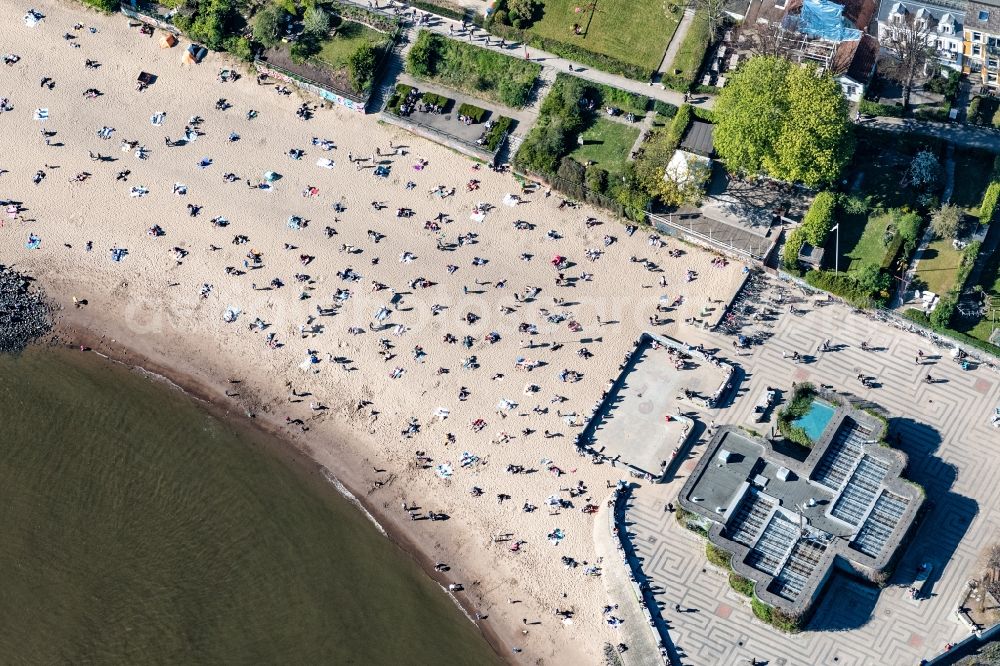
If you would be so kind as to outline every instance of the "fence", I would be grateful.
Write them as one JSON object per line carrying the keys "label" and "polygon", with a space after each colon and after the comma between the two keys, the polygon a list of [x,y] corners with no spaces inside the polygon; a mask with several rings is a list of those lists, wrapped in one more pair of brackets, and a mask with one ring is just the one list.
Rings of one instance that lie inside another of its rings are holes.
{"label": "fence", "polygon": [[270,77],[286,82],[308,91],[326,100],[363,114],[367,103],[367,98],[362,99],[355,96],[349,96],[345,93],[330,90],[322,84],[290,71],[277,65],[258,59],[254,59],[254,66],[257,71],[265,74]]}
{"label": "fence", "polygon": [[158,29],[172,33],[177,36],[181,36],[181,31],[169,21],[168,17],[157,14],[146,8],[146,5],[133,0],[130,2],[121,2],[120,7],[120,11],[127,16]]}
{"label": "fence", "polygon": [[[666,215],[648,214],[649,222],[661,232],[673,235],[678,232],[691,241],[725,253],[732,254],[741,259],[761,264],[769,254],[776,243],[777,237],[773,240],[744,231],[723,222],[711,220],[698,212],[674,213]],[[724,237],[715,233],[717,224],[727,230]],[[695,228],[694,222],[702,219],[701,230]]]}
{"label": "fence", "polygon": [[409,117],[403,118],[383,109],[379,117],[386,122],[399,127],[419,136],[443,145],[458,152],[491,165],[495,165],[496,157],[507,140],[507,133],[504,134],[495,151],[491,152],[460,137],[438,128],[413,121]]}

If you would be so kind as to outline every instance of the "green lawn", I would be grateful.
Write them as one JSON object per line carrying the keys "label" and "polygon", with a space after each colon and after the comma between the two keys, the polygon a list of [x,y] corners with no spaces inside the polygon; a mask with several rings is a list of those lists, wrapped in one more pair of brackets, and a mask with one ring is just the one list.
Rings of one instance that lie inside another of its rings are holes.
{"label": "green lawn", "polygon": [[944,295],[955,285],[956,273],[961,262],[962,253],[954,248],[950,239],[939,239],[932,242],[924,252],[918,264],[915,278],[914,287],[925,290],[929,290],[938,295]]}
{"label": "green lawn", "polygon": [[376,47],[388,41],[388,36],[361,24],[347,21],[335,27],[337,34],[323,42],[321,51],[310,58],[316,62],[320,63],[334,70],[347,69],[349,57],[365,44],[370,44]]}
{"label": "green lawn", "polygon": [[637,128],[602,118],[598,118],[582,135],[586,144],[577,148],[569,155],[584,165],[589,161],[593,162],[613,175],[622,173],[632,147],[640,132]]}
{"label": "green lawn", "polygon": [[[658,69],[669,42],[675,31],[683,13],[683,5],[678,6],[669,0],[598,0],[588,3],[577,0],[544,0],[543,16],[531,26],[530,31],[542,37],[560,41],[654,71]],[[584,34],[574,35],[573,24],[578,24]]]}
{"label": "green lawn", "polygon": [[686,90],[689,85],[695,82],[697,76],[709,45],[710,36],[708,16],[704,12],[698,11],[694,19],[664,77],[664,82],[673,88]]}
{"label": "green lawn", "polygon": [[[870,263],[880,267],[887,249],[885,234],[892,221],[891,215],[880,215],[867,218],[861,215],[843,215],[838,216],[841,235],[840,242],[841,252],[840,269],[846,272],[857,272]],[[835,236],[836,232],[832,232],[831,237]]]}

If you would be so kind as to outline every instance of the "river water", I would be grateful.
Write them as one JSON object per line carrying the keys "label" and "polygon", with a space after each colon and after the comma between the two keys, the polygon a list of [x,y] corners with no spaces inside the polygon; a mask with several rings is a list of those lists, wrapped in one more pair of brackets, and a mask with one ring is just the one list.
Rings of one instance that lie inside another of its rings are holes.
{"label": "river water", "polygon": [[490,664],[499,662],[469,621],[411,559],[381,535],[359,511],[304,466],[286,459],[264,435],[236,431],[180,392],[87,353],[37,348],[15,358],[0,356],[0,654],[4,663],[185,664]]}

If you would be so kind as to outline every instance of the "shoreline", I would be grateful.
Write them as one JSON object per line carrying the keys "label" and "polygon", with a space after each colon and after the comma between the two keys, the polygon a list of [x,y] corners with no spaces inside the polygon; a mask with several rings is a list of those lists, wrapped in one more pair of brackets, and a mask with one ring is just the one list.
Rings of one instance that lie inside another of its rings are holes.
{"label": "shoreline", "polygon": [[[112,340],[127,350],[125,354],[114,354],[97,331],[60,321],[57,316],[51,332],[32,345],[38,348],[58,347],[69,350],[85,347],[81,351],[95,355],[107,362],[118,364],[154,382],[162,383],[193,400],[213,417],[240,433],[250,431],[270,445],[272,455],[282,456],[310,482],[320,481],[316,490],[333,491],[361,512],[383,537],[417,563],[423,574],[433,581],[477,630],[497,657],[507,663],[513,663],[502,649],[503,642],[498,633],[485,623],[474,621],[474,610],[456,594],[447,589],[447,585],[434,569],[434,559],[420,548],[401,526],[396,526],[391,518],[370,503],[366,503],[344,478],[351,470],[333,470],[318,461],[298,443],[267,417],[246,418],[221,404],[211,395],[211,389],[183,370],[166,367],[150,358],[132,345]],[[341,432],[340,437],[357,437],[357,433]]]}

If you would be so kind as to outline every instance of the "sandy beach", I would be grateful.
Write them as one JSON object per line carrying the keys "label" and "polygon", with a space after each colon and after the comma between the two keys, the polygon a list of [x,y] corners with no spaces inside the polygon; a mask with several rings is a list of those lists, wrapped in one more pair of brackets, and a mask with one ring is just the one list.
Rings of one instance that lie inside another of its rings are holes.
{"label": "sandy beach", "polygon": [[[522,192],[513,175],[493,172],[432,143],[342,108],[318,108],[310,121],[297,118],[296,109],[313,98],[279,94],[247,72],[236,83],[219,83],[218,71],[233,64],[213,53],[199,66],[180,65],[181,48],[163,49],[119,16],[106,17],[67,3],[35,2],[44,19],[31,29],[21,21],[27,6],[0,4],[1,51],[21,58],[0,68],[0,94],[14,108],[1,114],[0,198],[22,202],[16,218],[2,215],[0,261],[33,275],[58,307],[58,340],[94,349],[160,373],[243,420],[249,412],[339,478],[403,546],[413,549],[426,564],[445,563],[449,570],[428,572],[444,584],[462,584],[455,596],[506,658],[517,663],[597,663],[603,642],[620,642],[600,614],[607,597],[601,578],[583,574],[595,561],[591,517],[579,509],[604,502],[623,470],[579,456],[572,440],[638,335],[647,329],[683,338],[684,320],[699,316],[711,299],[729,301],[745,266],[668,238],[656,247],[642,229],[632,235],[601,211],[566,206],[539,190],[508,206],[505,197]],[[571,509],[552,510],[545,501],[579,487]],[[650,329],[660,299],[683,301]],[[142,93],[134,88],[140,70],[156,74],[156,82]],[[145,160],[120,147],[124,139],[148,150]],[[267,190],[255,187],[269,170],[281,175]],[[165,146],[184,137],[186,125],[200,134],[185,145]],[[558,528],[566,536],[554,545],[545,537]],[[571,622],[553,614],[553,609],[572,610]],[[389,174],[375,177],[372,156]],[[223,320],[228,307],[240,311],[233,322]],[[423,519],[430,512],[447,514],[448,520]],[[508,473],[511,464],[531,473]]]}

